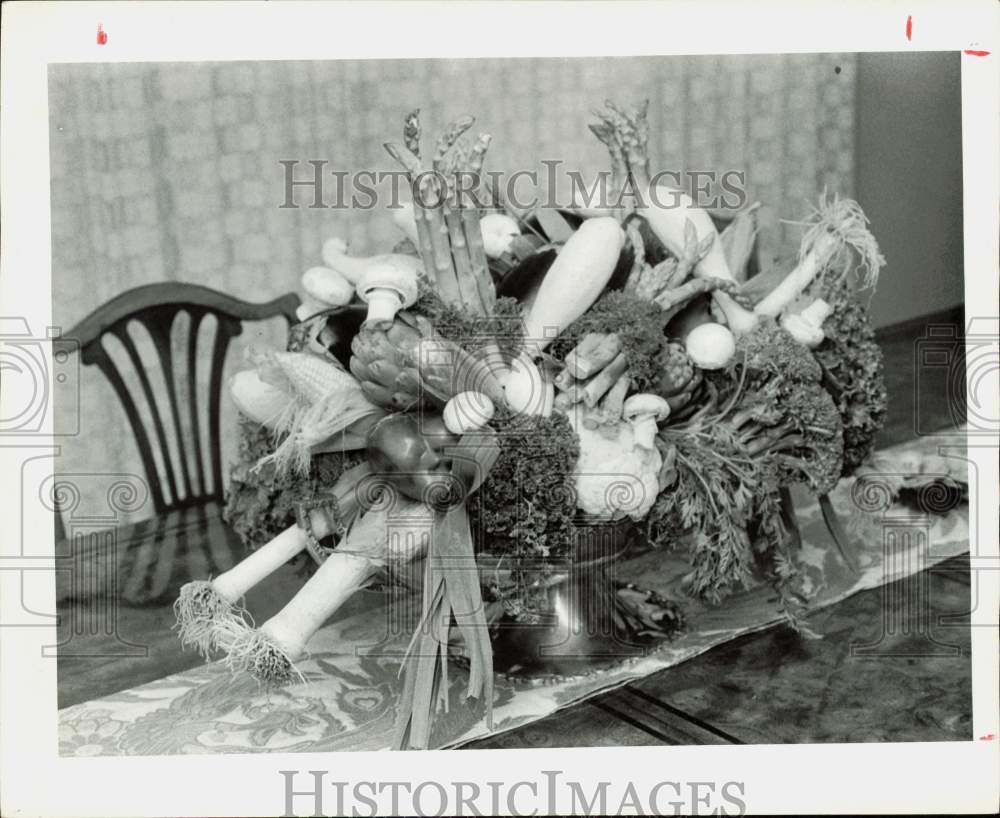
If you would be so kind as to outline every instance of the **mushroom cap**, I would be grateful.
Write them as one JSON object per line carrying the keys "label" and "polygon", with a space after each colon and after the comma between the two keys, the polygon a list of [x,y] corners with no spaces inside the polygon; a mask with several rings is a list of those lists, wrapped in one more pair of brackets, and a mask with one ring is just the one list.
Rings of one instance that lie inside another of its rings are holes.
{"label": "mushroom cap", "polygon": [[725,367],[735,354],[735,340],[732,332],[726,327],[717,323],[705,323],[694,328],[684,339],[685,350],[695,365],[703,369],[713,370]]}
{"label": "mushroom cap", "polygon": [[443,422],[449,432],[458,435],[481,428],[487,424],[493,417],[495,413],[495,405],[489,397],[479,392],[471,391],[466,391],[453,396],[446,404],[443,411]]}
{"label": "mushroom cap", "polygon": [[517,221],[505,213],[492,213],[481,217],[480,224],[486,254],[491,258],[496,258],[509,250],[514,237],[520,235],[521,231]]}
{"label": "mushroom cap", "polygon": [[302,275],[301,282],[303,289],[312,300],[318,302],[326,307],[347,305],[352,299],[354,294],[354,286],[342,274],[331,268],[323,266],[317,266],[309,269]]}
{"label": "mushroom cap", "polygon": [[650,393],[639,393],[631,396],[626,399],[623,406],[623,416],[626,420],[631,421],[641,416],[651,416],[658,420],[662,420],[669,416],[670,410],[669,404],[663,397]]}
{"label": "mushroom cap", "polygon": [[371,267],[362,275],[357,284],[357,292],[360,298],[367,302],[371,291],[379,289],[392,289],[398,293],[401,301],[401,307],[408,307],[413,305],[417,299],[418,293],[417,273],[414,268],[392,262],[391,257],[372,263]]}

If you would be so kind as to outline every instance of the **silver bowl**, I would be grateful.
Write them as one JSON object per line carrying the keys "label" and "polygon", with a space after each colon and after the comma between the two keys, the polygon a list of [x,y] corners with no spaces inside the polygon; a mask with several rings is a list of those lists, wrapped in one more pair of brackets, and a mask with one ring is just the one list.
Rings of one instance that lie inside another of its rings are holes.
{"label": "silver bowl", "polygon": [[682,616],[676,604],[616,579],[616,563],[639,538],[639,531],[631,519],[615,522],[579,523],[573,528],[576,541],[572,557],[564,561],[549,561],[554,571],[542,590],[545,603],[529,616],[503,615],[492,624],[494,670],[514,680],[535,680],[581,676],[648,654],[660,642],[674,635],[682,626]]}

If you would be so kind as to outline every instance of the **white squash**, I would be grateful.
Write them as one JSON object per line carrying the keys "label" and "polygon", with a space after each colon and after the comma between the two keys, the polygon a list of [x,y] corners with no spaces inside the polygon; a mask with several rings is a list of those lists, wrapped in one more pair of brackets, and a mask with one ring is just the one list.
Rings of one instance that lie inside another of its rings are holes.
{"label": "white squash", "polygon": [[625,239],[625,234],[616,220],[608,216],[586,220],[566,242],[543,279],[535,299],[525,319],[526,348],[533,357],[543,351],[548,344],[591,306],[604,289],[615,270]]}

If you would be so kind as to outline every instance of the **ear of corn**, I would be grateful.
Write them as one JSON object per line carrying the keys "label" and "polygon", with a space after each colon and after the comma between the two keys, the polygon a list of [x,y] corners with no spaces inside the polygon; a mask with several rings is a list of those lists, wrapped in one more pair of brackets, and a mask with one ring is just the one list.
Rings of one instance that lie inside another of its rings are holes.
{"label": "ear of corn", "polygon": [[366,397],[357,379],[334,364],[311,354],[302,352],[272,352],[254,357],[261,380],[275,387],[287,389],[290,397],[288,406],[273,426],[275,433],[286,435],[273,453],[262,459],[258,465],[273,461],[282,472],[291,466],[302,473],[308,470],[313,446],[344,430],[357,421],[381,410]]}
{"label": "ear of corn", "polygon": [[359,389],[358,384],[352,376],[332,362],[305,352],[272,352],[254,356],[261,379],[279,388],[285,385],[301,399],[311,404],[317,403],[335,390]]}

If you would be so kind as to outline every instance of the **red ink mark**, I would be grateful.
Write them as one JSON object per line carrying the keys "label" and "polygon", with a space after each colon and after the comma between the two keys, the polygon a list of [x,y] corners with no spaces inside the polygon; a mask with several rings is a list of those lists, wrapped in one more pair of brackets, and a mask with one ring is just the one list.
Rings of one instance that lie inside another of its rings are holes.
{"label": "red ink mark", "polygon": [[965,49],[962,53],[973,56],[980,57],[986,56],[990,54],[990,52],[985,50]]}
{"label": "red ink mark", "polygon": [[995,739],[995,735],[991,733],[980,737],[979,741],[991,741]]}
{"label": "red ink mark", "polygon": [[99,22],[97,30],[97,36],[96,41],[98,45],[105,45],[108,39],[107,34],[103,29],[102,24]]}
{"label": "red ink mark", "polygon": [[906,38],[909,42],[912,37],[912,16],[908,16],[907,18],[905,31],[906,33]]}

